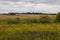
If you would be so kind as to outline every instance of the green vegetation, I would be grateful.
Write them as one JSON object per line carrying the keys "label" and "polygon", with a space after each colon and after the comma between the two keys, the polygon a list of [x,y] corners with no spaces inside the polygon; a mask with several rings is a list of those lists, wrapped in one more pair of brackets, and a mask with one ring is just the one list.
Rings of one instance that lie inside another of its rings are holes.
{"label": "green vegetation", "polygon": [[9,15],[17,15],[14,13],[9,13]]}
{"label": "green vegetation", "polygon": [[56,20],[58,22],[60,22],[60,12],[58,12]]}
{"label": "green vegetation", "polygon": [[16,20],[7,20],[8,24],[16,24],[20,23],[20,19],[18,18],[14,19]]}
{"label": "green vegetation", "polygon": [[[4,19],[3,18],[2,19],[0,18],[0,40],[60,40],[60,23],[58,23],[59,21],[58,20],[60,20],[59,18],[60,18],[59,14],[60,15],[60,13],[59,12],[57,16],[55,15],[55,16],[52,15],[52,16],[51,15],[41,15],[37,17],[37,16],[34,16],[34,18],[32,18],[31,16],[30,17],[29,16],[25,18],[25,17],[24,18],[21,18],[19,15],[18,17],[12,18],[13,16],[11,17],[11,14],[9,18],[6,17],[5,15]],[[56,21],[57,23],[54,23]],[[6,18],[5,17],[6,17]],[[31,17],[31,18],[30,18]]]}
{"label": "green vegetation", "polygon": [[44,16],[40,18],[40,23],[51,23],[51,19],[47,16]]}

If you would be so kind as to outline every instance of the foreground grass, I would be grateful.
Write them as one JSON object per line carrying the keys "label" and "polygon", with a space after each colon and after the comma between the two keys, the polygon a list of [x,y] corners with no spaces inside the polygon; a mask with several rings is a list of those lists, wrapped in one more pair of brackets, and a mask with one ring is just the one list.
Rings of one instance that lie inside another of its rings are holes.
{"label": "foreground grass", "polygon": [[[28,24],[26,23],[22,24],[24,23],[16,24],[10,24],[4,23],[6,24],[0,24],[0,40],[29,40],[27,39],[32,40],[49,40],[47,39],[52,40],[57,40],[57,39],[60,40],[59,36],[60,38],[60,24],[44,24],[36,23]],[[55,38],[56,36],[56,39]]]}
{"label": "foreground grass", "polygon": [[33,32],[36,31],[34,32],[39,31],[41,32],[42,31],[46,31],[53,32],[58,31],[59,33],[60,29],[60,24],[46,24],[34,23],[30,24],[24,23],[25,24],[22,23],[20,24],[3,24],[5,25],[1,24],[0,25],[0,31],[4,30],[5,31],[10,31],[19,30],[21,32],[31,31]]}

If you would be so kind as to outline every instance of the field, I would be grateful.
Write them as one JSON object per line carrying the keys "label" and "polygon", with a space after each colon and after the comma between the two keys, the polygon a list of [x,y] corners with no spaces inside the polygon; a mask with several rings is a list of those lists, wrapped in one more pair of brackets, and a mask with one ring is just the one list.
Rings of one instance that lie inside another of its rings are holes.
{"label": "field", "polygon": [[[53,21],[53,23],[46,23],[46,24],[43,24],[43,23],[30,23],[30,22],[23,22],[23,21],[28,21],[28,20],[35,20],[35,19],[39,20],[42,16],[45,16],[45,15],[28,15],[28,14],[21,14],[21,15],[0,15],[0,40],[60,40],[60,23],[54,23],[56,17],[56,15],[48,15],[50,19],[51,18],[52,21]],[[19,18],[21,22],[22,21],[21,23],[14,24],[14,23],[8,23],[8,21],[10,21],[10,20],[16,20],[16,18]],[[47,15],[46,15],[47,16]]]}

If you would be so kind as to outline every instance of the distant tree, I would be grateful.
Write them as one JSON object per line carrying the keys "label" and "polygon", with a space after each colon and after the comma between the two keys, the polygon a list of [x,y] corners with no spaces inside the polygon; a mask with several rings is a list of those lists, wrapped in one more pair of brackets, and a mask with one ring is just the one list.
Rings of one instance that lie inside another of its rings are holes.
{"label": "distant tree", "polygon": [[32,14],[29,12],[27,12],[27,14]]}
{"label": "distant tree", "polygon": [[16,15],[16,13],[7,13],[10,15]]}

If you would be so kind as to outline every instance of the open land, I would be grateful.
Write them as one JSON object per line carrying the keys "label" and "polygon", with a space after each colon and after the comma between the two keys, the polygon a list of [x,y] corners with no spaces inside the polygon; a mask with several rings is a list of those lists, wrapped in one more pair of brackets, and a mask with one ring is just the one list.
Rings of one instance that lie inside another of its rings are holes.
{"label": "open land", "polygon": [[[29,15],[29,14],[20,14],[20,15],[0,15],[0,40],[60,40],[60,23],[54,23],[55,20],[56,19],[56,15],[48,15],[49,18],[53,21],[52,23],[45,23],[44,25],[43,23],[32,23],[32,22],[25,22],[25,21],[28,21],[28,20],[35,20],[36,19],[36,20],[39,20],[42,16],[47,16],[47,15]],[[11,21],[11,20],[16,20],[16,18],[19,18],[20,21],[22,21],[22,22],[18,23],[15,24],[10,22],[9,24],[8,21]],[[24,22],[23,22],[24,21]]]}

